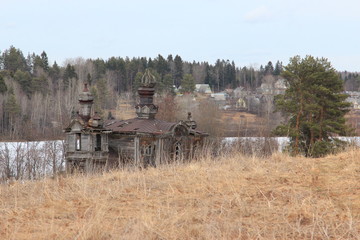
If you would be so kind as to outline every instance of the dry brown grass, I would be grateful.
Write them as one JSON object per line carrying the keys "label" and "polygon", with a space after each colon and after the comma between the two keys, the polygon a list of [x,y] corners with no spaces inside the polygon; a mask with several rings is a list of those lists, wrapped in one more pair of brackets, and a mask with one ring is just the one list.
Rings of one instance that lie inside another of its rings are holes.
{"label": "dry brown grass", "polygon": [[232,137],[241,136],[263,136],[267,131],[265,122],[269,122],[264,118],[258,116],[254,114],[245,112],[229,111],[222,111],[221,114],[221,120],[224,124],[224,128],[223,130],[225,134],[223,135]]}
{"label": "dry brown grass", "polygon": [[151,168],[144,170],[121,170],[101,175],[85,176],[76,176],[25,183],[16,182],[0,186],[0,239],[360,239],[360,150],[351,149],[347,152],[319,159],[293,158],[280,153],[267,158],[246,157],[237,155],[215,159],[205,159],[191,163],[165,166],[155,169]]}
{"label": "dry brown grass", "polygon": [[345,116],[347,123],[348,124],[353,128],[356,136],[360,136],[360,110],[353,110],[346,114]]}

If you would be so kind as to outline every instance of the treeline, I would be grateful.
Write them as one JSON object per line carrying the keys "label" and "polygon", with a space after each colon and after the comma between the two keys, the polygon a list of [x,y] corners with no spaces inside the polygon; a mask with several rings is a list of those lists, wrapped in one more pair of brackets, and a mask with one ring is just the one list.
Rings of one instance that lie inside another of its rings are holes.
{"label": "treeline", "polygon": [[[186,62],[178,55],[158,56],[154,58],[139,57],[135,58],[112,57],[106,60],[102,59],[69,59],[61,66],[56,62],[50,64],[45,50],[40,55],[33,53],[25,56],[21,50],[12,46],[0,52],[0,133],[3,139],[40,139],[59,138],[62,134],[62,129],[68,122],[73,111],[77,105],[77,97],[85,82],[89,83],[96,100],[96,110],[100,112],[106,117],[106,109],[114,109],[120,96],[135,92],[140,81],[142,74],[146,68],[151,68],[157,80],[157,93],[165,95],[172,92],[175,87],[181,87],[183,92],[193,92],[195,83],[208,83],[214,92],[221,91],[227,88],[234,88],[241,86],[251,92],[261,85],[267,75],[280,76],[283,68],[282,63],[278,61],[274,64],[270,61],[259,69],[252,67],[239,67],[232,61],[219,59],[213,64],[206,62]],[[349,77],[347,72],[344,76]]]}
{"label": "treeline", "polygon": [[341,78],[344,82],[344,89],[347,91],[360,91],[360,76],[358,73],[354,73],[345,71],[340,73],[339,73]]}

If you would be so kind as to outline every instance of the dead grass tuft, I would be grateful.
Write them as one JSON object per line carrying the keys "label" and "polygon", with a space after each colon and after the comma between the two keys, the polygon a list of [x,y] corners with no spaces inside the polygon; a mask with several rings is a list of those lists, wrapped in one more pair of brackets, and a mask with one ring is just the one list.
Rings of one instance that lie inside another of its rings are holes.
{"label": "dead grass tuft", "polygon": [[11,185],[0,185],[0,239],[195,239],[360,239],[360,166],[359,149],[350,149],[346,152],[317,159],[295,158],[277,153],[267,158],[250,157],[239,154],[234,154],[213,159],[203,158],[198,161],[185,164],[169,165],[143,170],[122,170],[91,176],[70,176],[31,182],[15,182]]}

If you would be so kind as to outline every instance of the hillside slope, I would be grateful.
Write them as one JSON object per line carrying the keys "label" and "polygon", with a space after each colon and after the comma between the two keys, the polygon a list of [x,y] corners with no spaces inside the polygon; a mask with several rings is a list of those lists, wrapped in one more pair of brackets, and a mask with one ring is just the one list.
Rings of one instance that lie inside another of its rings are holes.
{"label": "hillside slope", "polygon": [[214,159],[205,159],[192,163],[165,166],[143,170],[124,170],[92,176],[75,176],[31,182],[17,182],[0,186],[0,239],[233,239],[360,239],[360,150],[351,149],[344,153],[319,159],[294,158],[279,153],[265,159],[236,155]]}

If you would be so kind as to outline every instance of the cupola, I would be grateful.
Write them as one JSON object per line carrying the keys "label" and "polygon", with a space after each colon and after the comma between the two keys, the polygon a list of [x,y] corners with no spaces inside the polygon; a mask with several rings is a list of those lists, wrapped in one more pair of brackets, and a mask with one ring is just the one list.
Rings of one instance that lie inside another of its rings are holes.
{"label": "cupola", "polygon": [[156,106],[153,102],[153,98],[155,91],[155,87],[156,83],[155,78],[150,72],[149,69],[146,69],[141,81],[140,87],[138,89],[139,99],[140,97],[139,103],[135,107],[138,118],[149,119],[154,119],[156,114],[158,110],[158,106]]}
{"label": "cupola", "polygon": [[84,88],[82,92],[79,95],[79,99],[78,99],[80,106],[79,112],[79,116],[87,123],[91,117],[91,110],[93,103],[94,98],[92,94],[90,93],[88,89],[87,84],[84,84]]}

